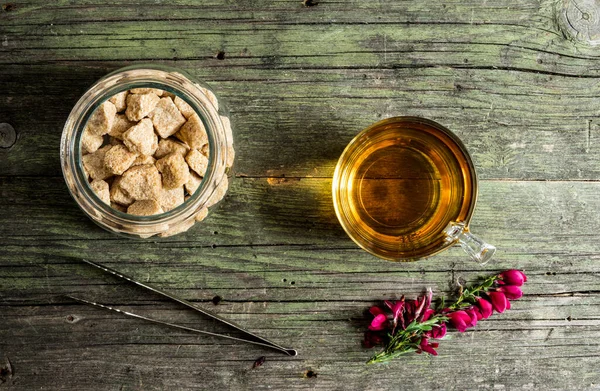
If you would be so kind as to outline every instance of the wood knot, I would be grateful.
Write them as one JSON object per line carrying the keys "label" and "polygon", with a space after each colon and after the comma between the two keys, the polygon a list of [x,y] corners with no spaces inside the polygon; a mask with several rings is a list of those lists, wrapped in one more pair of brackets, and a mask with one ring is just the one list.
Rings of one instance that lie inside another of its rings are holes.
{"label": "wood knot", "polygon": [[563,0],[557,4],[558,20],[559,26],[561,30],[568,39],[590,45],[600,45],[600,0]]}
{"label": "wood knot", "polygon": [[0,367],[0,384],[3,383],[7,382],[8,380],[12,379],[14,372],[14,370],[10,361],[7,356],[4,360],[4,362]]}
{"label": "wood knot", "polygon": [[16,133],[14,128],[10,124],[6,123],[0,123],[0,148],[10,148],[15,144],[16,140]]}
{"label": "wood knot", "polygon": [[13,3],[7,3],[2,5],[2,10],[6,12],[10,12],[16,10],[17,6]]}

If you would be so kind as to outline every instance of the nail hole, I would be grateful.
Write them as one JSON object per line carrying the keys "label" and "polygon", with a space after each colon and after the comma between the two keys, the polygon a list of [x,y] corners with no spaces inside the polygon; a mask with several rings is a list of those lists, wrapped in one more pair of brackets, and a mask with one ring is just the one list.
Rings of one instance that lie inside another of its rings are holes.
{"label": "nail hole", "polygon": [[222,300],[222,297],[221,297],[217,295],[212,298],[212,302],[214,305],[218,305]]}
{"label": "nail hole", "polygon": [[284,282],[287,282],[287,279],[285,278],[281,280]]}
{"label": "nail hole", "polygon": [[216,235],[218,234],[218,231],[214,231],[213,234]]}
{"label": "nail hole", "polygon": [[291,285],[295,285],[295,281],[291,281],[290,283]]}
{"label": "nail hole", "polygon": [[315,372],[311,370],[307,370],[306,372],[305,370],[304,377],[307,378],[316,378],[318,374]]}
{"label": "nail hole", "polygon": [[220,60],[224,60],[225,58],[225,52],[221,51],[219,51],[215,56],[216,59]]}
{"label": "nail hole", "polygon": [[573,320],[572,316],[570,316],[565,319],[570,322]]}
{"label": "nail hole", "polygon": [[217,246],[216,244],[212,244],[211,246],[214,250]]}
{"label": "nail hole", "polygon": [[66,319],[67,319],[68,322],[73,322],[75,318],[74,319],[73,315],[68,315]]}
{"label": "nail hole", "polygon": [[465,58],[463,61],[464,63],[468,63],[469,61],[469,60]]}

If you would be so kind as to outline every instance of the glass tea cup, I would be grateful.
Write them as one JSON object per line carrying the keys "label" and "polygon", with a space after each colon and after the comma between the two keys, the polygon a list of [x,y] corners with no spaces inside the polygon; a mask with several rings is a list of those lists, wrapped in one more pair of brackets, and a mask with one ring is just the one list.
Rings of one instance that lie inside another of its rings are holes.
{"label": "glass tea cup", "polygon": [[380,121],[363,130],[348,145],[340,157],[335,170],[332,187],[334,206],[338,218],[346,233],[361,247],[375,256],[392,261],[412,261],[431,256],[448,248],[458,242],[471,258],[483,265],[491,259],[496,249],[471,233],[468,227],[475,207],[478,188],[476,174],[472,161],[464,145],[450,130],[431,120],[415,117],[395,117]]}

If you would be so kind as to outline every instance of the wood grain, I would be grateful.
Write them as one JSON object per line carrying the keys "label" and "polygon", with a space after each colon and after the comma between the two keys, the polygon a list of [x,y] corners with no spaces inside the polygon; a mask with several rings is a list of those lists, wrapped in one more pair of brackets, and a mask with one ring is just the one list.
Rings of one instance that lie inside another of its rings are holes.
{"label": "wood grain", "polygon": [[[530,0],[470,1],[321,1],[307,8],[299,0],[259,1],[54,1],[31,0],[0,3],[0,122],[15,128],[16,142],[0,152],[0,389],[156,390],[175,389],[264,389],[359,390],[501,389],[588,390],[599,388],[600,286],[600,236],[600,160],[597,97],[600,90],[600,54],[589,36],[567,32],[560,16],[572,1]],[[124,65],[150,62],[179,66],[211,84],[226,101],[233,117],[237,157],[231,189],[223,202],[204,223],[184,234],[156,242],[124,240],[98,228],[74,205],[61,176],[58,152],[61,129],[73,105],[96,79]],[[330,196],[331,176],[342,149],[361,129],[378,120],[393,115],[417,115],[434,119],[455,131],[471,151],[480,179],[480,197],[471,228],[499,248],[495,262],[482,268],[468,261],[457,247],[425,261],[399,264],[378,260],[358,249],[337,224]],[[457,283],[508,268],[523,268],[529,277],[524,296],[511,309],[441,343],[439,357],[408,356],[385,366],[365,366],[371,351],[361,347],[360,341],[367,324],[363,311],[378,300],[418,295],[428,286],[441,295],[453,295]],[[189,299],[301,353],[292,359],[258,348],[166,329],[73,303],[62,295],[77,294],[151,316],[221,332],[227,331],[201,317],[82,265],[80,257],[101,262]],[[267,356],[263,366],[251,370],[256,357]]]}

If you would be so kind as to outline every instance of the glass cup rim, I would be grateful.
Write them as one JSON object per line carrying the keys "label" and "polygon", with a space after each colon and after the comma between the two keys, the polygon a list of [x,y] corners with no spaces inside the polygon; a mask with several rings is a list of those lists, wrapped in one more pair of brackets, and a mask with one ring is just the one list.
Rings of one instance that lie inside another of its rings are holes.
{"label": "glass cup rim", "polygon": [[356,148],[364,143],[365,136],[375,129],[387,124],[398,123],[419,123],[430,127],[442,133],[451,139],[456,145],[464,157],[468,165],[469,173],[471,180],[471,198],[469,208],[465,217],[462,221],[468,229],[477,202],[478,194],[478,180],[476,171],[471,156],[463,142],[457,135],[446,127],[431,119],[415,116],[396,116],[383,119],[368,126],[359,132],[346,146],[339,158],[335,168],[332,183],[332,195],[335,213],[340,224],[346,233],[356,244],[369,253],[383,259],[391,261],[415,261],[419,259],[427,258],[437,254],[452,246],[454,242],[446,242],[425,255],[417,257],[394,257],[375,252],[375,251],[367,246],[354,231],[340,205],[340,189],[336,189],[336,183],[340,182],[340,178],[343,176],[344,170],[349,165],[345,164],[347,158]]}

